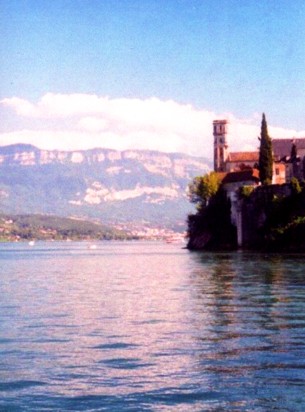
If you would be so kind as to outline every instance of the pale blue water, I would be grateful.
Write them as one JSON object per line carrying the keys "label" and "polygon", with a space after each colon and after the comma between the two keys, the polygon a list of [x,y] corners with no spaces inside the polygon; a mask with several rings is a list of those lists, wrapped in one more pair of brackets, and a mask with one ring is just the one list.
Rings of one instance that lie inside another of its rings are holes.
{"label": "pale blue water", "polygon": [[0,411],[305,411],[305,258],[301,256],[269,256],[245,253],[191,253],[177,245],[139,242],[130,243],[100,242],[95,250],[89,249],[87,243],[38,243],[33,247],[26,244],[0,244]]}

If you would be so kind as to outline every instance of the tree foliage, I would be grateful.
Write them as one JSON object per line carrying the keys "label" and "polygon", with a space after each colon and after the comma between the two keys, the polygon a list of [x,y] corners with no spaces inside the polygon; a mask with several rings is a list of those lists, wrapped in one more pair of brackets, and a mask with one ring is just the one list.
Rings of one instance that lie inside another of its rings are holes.
{"label": "tree foliage", "polygon": [[228,250],[236,249],[237,245],[237,233],[236,226],[233,225],[231,221],[231,202],[227,195],[226,191],[220,187],[216,194],[211,197],[208,204],[196,213],[188,216],[188,237],[189,239],[187,248],[196,250],[200,249],[205,250]]}
{"label": "tree foliage", "polygon": [[297,160],[297,148],[295,143],[293,143],[291,148],[290,159],[291,157],[291,162],[296,162]]}
{"label": "tree foliage", "polygon": [[211,198],[216,194],[221,184],[221,180],[218,173],[214,172],[211,172],[203,176],[195,177],[189,185],[189,197],[191,202],[197,204],[197,208],[199,209],[203,206],[206,206]]}
{"label": "tree foliage", "polygon": [[292,177],[290,184],[291,185],[292,193],[295,194],[299,194],[302,190],[299,180],[295,177]]}
{"label": "tree foliage", "polygon": [[261,135],[259,139],[260,140],[259,161],[259,172],[260,180],[263,185],[271,184],[272,180],[272,168],[273,164],[272,145],[271,138],[269,137],[267,124],[264,112],[263,112],[261,127]]}
{"label": "tree foliage", "polygon": [[293,251],[305,251],[305,188],[301,186],[299,182],[296,178],[292,178],[291,183],[291,194],[278,199],[268,204],[265,210],[266,212],[266,220],[261,229],[263,237],[262,244],[266,247],[274,250]]}

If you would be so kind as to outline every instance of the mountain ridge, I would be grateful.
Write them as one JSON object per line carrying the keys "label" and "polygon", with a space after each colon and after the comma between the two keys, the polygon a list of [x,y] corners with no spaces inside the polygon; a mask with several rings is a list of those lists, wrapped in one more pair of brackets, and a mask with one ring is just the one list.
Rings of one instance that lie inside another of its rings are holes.
{"label": "mountain ridge", "polygon": [[149,225],[174,225],[185,220],[190,207],[186,192],[187,186],[191,179],[210,170],[211,165],[208,159],[191,156],[179,153],[168,153],[145,150],[119,150],[98,148],[85,150],[44,150],[24,143],[0,147],[0,211],[7,213],[42,213],[98,219],[108,224],[123,224],[144,222]]}

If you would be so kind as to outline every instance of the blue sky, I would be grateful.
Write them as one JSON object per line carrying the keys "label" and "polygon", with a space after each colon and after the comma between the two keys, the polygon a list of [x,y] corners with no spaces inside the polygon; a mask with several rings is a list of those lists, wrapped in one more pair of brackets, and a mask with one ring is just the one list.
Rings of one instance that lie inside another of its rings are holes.
{"label": "blue sky", "polygon": [[[275,136],[305,135],[305,123],[304,109],[305,93],[305,1],[296,0],[163,0],[0,0],[2,23],[0,30],[1,42],[0,88],[1,110],[0,144],[14,143],[19,139],[44,147],[85,148],[84,140],[90,145],[107,145],[116,148],[147,148],[185,151],[192,153],[210,154],[198,141],[201,136],[207,148],[211,134],[211,122],[214,117],[228,117],[231,122],[232,145],[255,145],[254,137],[259,133],[261,113],[266,112],[268,123]],[[54,115],[54,106],[61,107],[59,102],[79,108],[75,112],[64,115],[65,110]],[[92,109],[80,108],[82,94]],[[148,123],[135,124],[137,119],[144,117]],[[197,126],[189,125],[189,134],[185,123],[195,122]],[[31,110],[24,110],[25,105],[32,106]],[[130,109],[130,119],[125,118]],[[97,106],[93,107],[94,95]]]}

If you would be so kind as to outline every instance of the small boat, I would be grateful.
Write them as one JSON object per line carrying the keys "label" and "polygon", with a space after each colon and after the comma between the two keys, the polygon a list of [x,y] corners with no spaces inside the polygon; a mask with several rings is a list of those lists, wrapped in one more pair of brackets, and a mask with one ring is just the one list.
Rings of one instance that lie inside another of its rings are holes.
{"label": "small boat", "polygon": [[94,244],[92,244],[88,246],[88,249],[95,250],[93,249],[97,249],[97,246]]}
{"label": "small boat", "polygon": [[35,241],[31,240],[33,241],[29,241],[28,244],[30,246],[34,246],[35,245]]}

